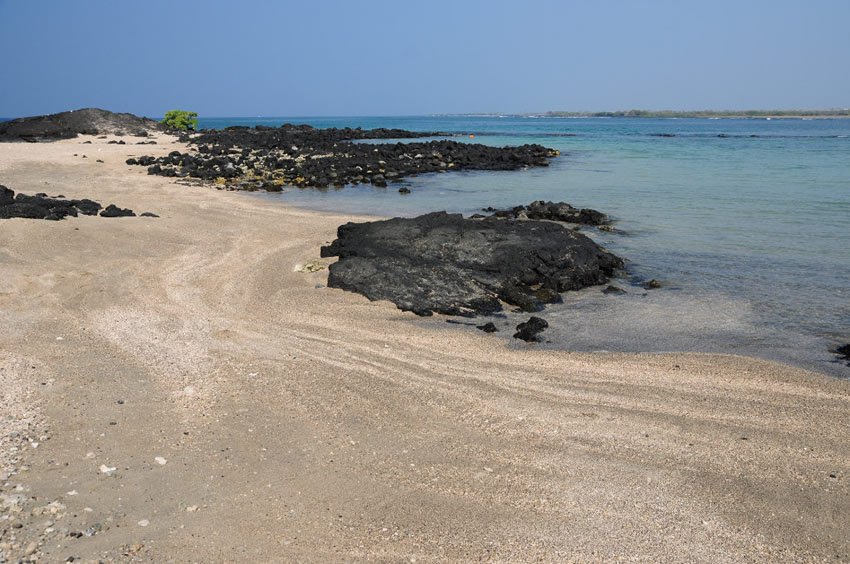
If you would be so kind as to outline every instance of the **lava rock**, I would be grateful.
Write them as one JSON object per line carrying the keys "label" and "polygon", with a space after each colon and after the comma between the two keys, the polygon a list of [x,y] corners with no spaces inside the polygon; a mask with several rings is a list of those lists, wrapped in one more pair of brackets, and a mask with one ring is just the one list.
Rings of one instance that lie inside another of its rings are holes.
{"label": "lava rock", "polygon": [[482,325],[476,326],[477,328],[478,329],[488,333],[498,332],[498,329],[493,322],[488,322]]}
{"label": "lava rock", "polygon": [[848,366],[850,366],[850,343],[837,347],[834,352],[838,357],[844,360],[848,361]]}
{"label": "lava rock", "polygon": [[538,335],[548,327],[548,322],[541,318],[535,316],[531,316],[528,321],[518,324],[516,327],[517,332],[513,336],[514,338],[523,340],[527,342],[539,342],[543,339]]}
{"label": "lava rock", "polygon": [[109,204],[104,210],[100,212],[100,216],[109,218],[116,217],[124,217],[137,216],[132,210],[124,208],[119,208],[113,204]]}
{"label": "lava rock", "polygon": [[151,212],[144,212],[140,214],[140,217],[147,217],[154,218],[158,218],[161,217],[156,214]]}
{"label": "lava rock", "polygon": [[42,192],[34,195],[19,194],[15,195],[14,191],[5,187],[0,187],[0,219],[20,218],[33,219],[59,220],[69,216],[76,217],[81,213],[94,216],[101,207],[99,203],[86,199],[80,200],[66,200],[61,196],[52,199]]}
{"label": "lava rock", "polygon": [[0,206],[0,219],[20,218],[29,219],[44,219],[51,213],[48,208],[29,203],[21,202],[16,202],[4,206]]}
{"label": "lava rock", "polygon": [[362,223],[349,223],[339,227],[337,239],[320,250],[323,257],[337,256],[341,259],[329,267],[328,286],[359,293],[373,300],[390,300],[403,310],[426,316],[436,312],[450,315],[473,316],[479,314],[490,314],[503,310],[501,301],[532,311],[538,311],[542,304],[560,300],[560,293],[606,282],[623,263],[621,259],[607,252],[586,236],[556,223],[535,221],[508,222],[493,218],[481,220],[464,219],[461,215],[436,212],[417,217]]}
{"label": "lava rock", "polygon": [[524,206],[518,206],[505,210],[497,210],[491,207],[487,208],[481,211],[492,212],[495,217],[514,219],[523,219],[546,220],[577,224],[599,226],[607,225],[611,222],[604,213],[588,208],[578,209],[565,202],[548,202],[540,200]]}
{"label": "lava rock", "polygon": [[654,279],[650,279],[644,286],[645,289],[658,289],[662,287],[661,283],[658,280]]}
{"label": "lava rock", "polygon": [[411,190],[407,187],[402,187],[397,191],[401,194],[410,194],[411,192]]}
{"label": "lava rock", "polygon": [[6,187],[7,186],[0,185],[0,206],[8,205],[14,202],[14,191]]}
{"label": "lava rock", "polygon": [[164,157],[141,157],[136,159],[137,164],[148,167],[149,174],[168,176],[187,176],[226,185],[232,189],[252,190],[258,176],[266,181],[275,180],[287,185],[325,189],[330,185],[341,187],[349,184],[370,183],[377,187],[384,187],[405,177],[425,173],[452,170],[514,170],[534,166],[548,166],[549,159],[559,155],[558,151],[538,145],[524,145],[517,147],[495,147],[457,142],[445,139],[425,142],[365,144],[352,141],[368,139],[412,138],[449,135],[443,133],[380,129],[368,130],[345,128],[318,129],[305,125],[285,124],[279,127],[230,127],[220,130],[207,130],[192,134],[181,134],[181,140],[196,146],[197,152],[174,152]]}
{"label": "lava rock", "polygon": [[48,115],[20,118],[0,123],[0,141],[31,141],[65,139],[81,135],[117,134],[129,129],[151,131],[161,131],[165,129],[159,122],[127,113],[117,113],[95,108],[77,110]]}

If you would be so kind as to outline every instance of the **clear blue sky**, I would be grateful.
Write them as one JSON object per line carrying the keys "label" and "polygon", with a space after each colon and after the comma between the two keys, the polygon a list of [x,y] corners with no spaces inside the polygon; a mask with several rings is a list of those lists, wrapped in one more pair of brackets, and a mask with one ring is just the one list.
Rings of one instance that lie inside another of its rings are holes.
{"label": "clear blue sky", "polygon": [[825,108],[850,107],[850,0],[561,1],[441,0],[370,0],[232,1],[98,0],[76,1],[0,0],[0,116],[32,115],[90,106],[156,116],[171,108],[193,109],[206,116],[404,115],[437,113],[542,111],[549,110]]}

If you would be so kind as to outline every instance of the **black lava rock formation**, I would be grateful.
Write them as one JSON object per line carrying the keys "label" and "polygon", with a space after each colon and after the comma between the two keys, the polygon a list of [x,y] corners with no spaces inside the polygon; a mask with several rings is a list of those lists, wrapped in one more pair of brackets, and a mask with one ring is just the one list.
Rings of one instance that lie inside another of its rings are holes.
{"label": "black lava rock formation", "polygon": [[104,210],[100,212],[100,217],[106,217],[110,218],[115,217],[126,217],[137,216],[132,210],[124,208],[119,208],[113,204],[109,204]]}
{"label": "black lava rock formation", "polygon": [[[16,195],[14,191],[0,184],[0,219],[23,218],[32,219],[61,220],[68,216],[75,217],[79,214],[96,216],[103,206],[99,203],[88,199],[68,200],[61,197],[52,198],[43,193],[39,193],[32,196],[20,193]],[[135,215],[131,210],[118,208],[111,204],[99,215],[106,217],[113,217]]]}
{"label": "black lava rock formation", "polygon": [[280,187],[286,185],[317,188],[342,187],[349,184],[370,184],[376,187],[387,187],[390,182],[417,174],[458,170],[513,170],[533,166],[547,166],[550,158],[559,155],[558,151],[538,145],[525,145],[517,147],[492,147],[443,139],[424,142],[368,143],[354,141],[428,137],[445,134],[430,132],[415,132],[393,129],[318,129],[310,126],[286,124],[278,128],[262,127],[233,127],[183,135],[181,139],[197,146],[197,151],[182,153],[176,150],[165,157],[154,158],[149,156],[127,159],[127,164],[148,167],[148,173],[162,176],[199,178],[227,189],[280,191]]}
{"label": "black lava rock formation", "polygon": [[517,332],[513,336],[514,338],[523,340],[527,342],[540,342],[542,339],[539,334],[549,326],[547,321],[541,318],[535,316],[531,316],[528,321],[518,324],[516,327]]}
{"label": "black lava rock formation", "polygon": [[547,202],[540,200],[524,206],[518,206],[505,210],[499,210],[492,208],[487,208],[481,211],[492,212],[492,216],[506,218],[521,219],[546,220],[578,224],[598,226],[611,224],[609,218],[601,212],[588,208],[578,209],[565,202]]}
{"label": "black lava rock formation", "polygon": [[834,352],[841,360],[848,361],[846,365],[850,366],[850,343],[837,347]]}
{"label": "black lava rock formation", "polygon": [[557,223],[536,221],[510,221],[494,218],[480,220],[466,219],[459,214],[435,212],[414,218],[403,218],[363,223],[348,223],[338,228],[338,238],[320,251],[323,257],[337,256],[341,259],[329,267],[328,286],[360,293],[372,300],[390,300],[401,309],[421,315],[430,315],[435,312],[451,315],[472,316],[502,311],[502,301],[527,311],[539,311],[545,303],[560,301],[560,293],[606,282],[623,263],[621,259],[607,252],[586,236]]}
{"label": "black lava rock formation", "polygon": [[0,141],[27,141],[32,142],[50,140],[73,138],[80,134],[91,135],[107,134],[146,137],[152,131],[161,131],[165,129],[159,122],[127,113],[117,113],[95,108],[83,109],[48,115],[20,118],[0,123]]}

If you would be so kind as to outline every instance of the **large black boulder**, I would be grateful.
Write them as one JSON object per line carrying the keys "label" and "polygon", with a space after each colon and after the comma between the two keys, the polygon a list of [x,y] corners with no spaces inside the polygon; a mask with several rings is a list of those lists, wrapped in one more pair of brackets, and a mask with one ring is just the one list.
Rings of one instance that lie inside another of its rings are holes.
{"label": "large black boulder", "polygon": [[362,223],[348,223],[339,227],[337,239],[321,250],[322,257],[337,256],[341,259],[329,268],[328,286],[361,293],[372,300],[390,300],[402,309],[421,315],[437,313],[468,316],[493,313],[502,310],[502,301],[526,310],[537,311],[543,303],[558,301],[562,292],[604,283],[623,264],[621,259],[607,252],[586,236],[556,223],[537,221],[509,221],[493,218],[481,220],[464,219],[461,215],[436,212],[417,217]]}

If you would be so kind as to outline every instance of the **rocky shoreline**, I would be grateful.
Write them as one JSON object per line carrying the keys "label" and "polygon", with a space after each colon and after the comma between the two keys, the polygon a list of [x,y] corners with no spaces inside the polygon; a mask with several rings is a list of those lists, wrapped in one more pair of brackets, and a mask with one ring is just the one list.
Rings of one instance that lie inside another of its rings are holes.
{"label": "rocky shoreline", "polygon": [[182,135],[181,140],[194,146],[187,152],[175,151],[164,157],[145,156],[127,159],[127,164],[145,166],[150,174],[172,177],[193,178],[213,183],[222,189],[279,192],[285,186],[308,187],[324,189],[367,183],[382,188],[405,177],[456,170],[481,170],[504,171],[546,166],[560,152],[536,144],[513,147],[495,147],[444,139],[423,142],[365,143],[356,141],[399,139],[411,139],[448,135],[440,132],[417,132],[394,129],[318,129],[310,126],[285,124],[277,128],[259,126],[251,128],[241,126]]}

